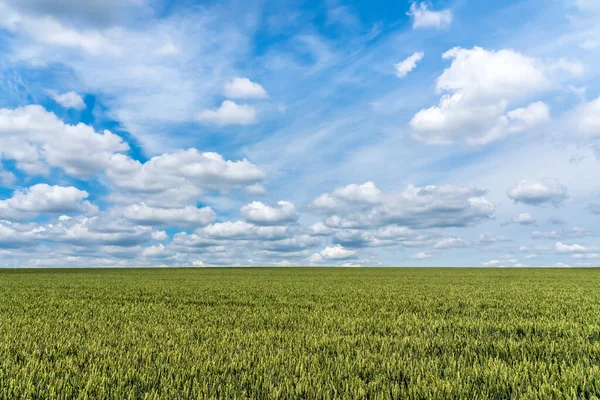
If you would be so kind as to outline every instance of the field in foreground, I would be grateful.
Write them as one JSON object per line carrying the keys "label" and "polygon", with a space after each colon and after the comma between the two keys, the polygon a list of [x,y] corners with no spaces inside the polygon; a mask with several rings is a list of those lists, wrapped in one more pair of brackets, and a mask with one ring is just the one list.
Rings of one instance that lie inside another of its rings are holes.
{"label": "field in foreground", "polygon": [[198,398],[496,398],[592,398],[600,393],[600,270],[534,269],[262,269],[57,270],[0,270],[0,398],[162,398],[169,399]]}

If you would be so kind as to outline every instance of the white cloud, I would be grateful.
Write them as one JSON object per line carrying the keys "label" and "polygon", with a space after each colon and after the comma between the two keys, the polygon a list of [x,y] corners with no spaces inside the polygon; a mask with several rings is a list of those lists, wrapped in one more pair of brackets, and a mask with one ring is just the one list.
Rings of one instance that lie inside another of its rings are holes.
{"label": "white cloud", "polygon": [[93,55],[115,53],[117,49],[106,37],[96,30],[77,30],[69,27],[54,18],[47,16],[39,16],[34,13],[23,13],[5,4],[0,3],[0,26],[16,34],[28,35],[29,39],[44,45],[61,47],[69,49],[77,49]]}
{"label": "white cloud", "polygon": [[564,60],[560,63],[546,63],[509,49],[492,51],[477,47],[466,49],[458,47],[445,52],[443,58],[452,60],[452,64],[438,77],[436,86],[438,92],[442,94],[439,104],[419,111],[410,122],[414,138],[428,144],[450,144],[456,142],[464,142],[470,145],[482,145],[501,139],[507,135],[524,131],[549,121],[550,115],[548,106],[541,102],[534,102],[522,107],[510,110],[510,105],[557,86],[562,81],[578,73],[571,63]]}
{"label": "white cloud", "polygon": [[561,229],[562,230],[543,231],[535,231],[531,234],[533,239],[550,239],[573,238],[579,238],[591,236],[594,236],[592,232],[584,228],[576,226],[572,228],[567,230]]}
{"label": "white cloud", "polygon": [[559,253],[589,253],[596,252],[598,249],[595,247],[589,247],[577,244],[568,245],[558,241],[555,245],[555,250]]}
{"label": "white cloud", "polygon": [[250,185],[246,187],[246,191],[248,194],[260,196],[261,195],[265,195],[266,191],[265,187],[261,184],[256,184]]}
{"label": "white cloud", "polygon": [[479,235],[477,243],[481,245],[486,246],[492,245],[499,242],[504,242],[508,240],[505,237],[496,235],[490,232],[485,232]]}
{"label": "white cloud", "polygon": [[435,256],[431,253],[425,252],[420,252],[410,256],[410,259],[417,260],[423,260],[432,258]]}
{"label": "white cloud", "polygon": [[128,206],[124,211],[123,215],[130,220],[141,225],[166,225],[200,227],[208,225],[215,222],[217,216],[215,212],[209,207],[198,208],[193,206],[188,206],[181,208],[156,208],[150,207],[143,203]]}
{"label": "white cloud", "polygon": [[92,204],[85,200],[88,196],[87,192],[78,189],[74,187],[52,186],[45,184],[38,184],[22,191],[16,191],[11,198],[4,200],[0,200],[0,217],[10,219],[18,219],[35,217],[40,214],[49,213],[67,213],[85,211],[92,211],[97,210]]}
{"label": "white cloud", "polygon": [[80,178],[86,178],[105,169],[110,164],[112,156],[130,148],[120,137],[105,129],[102,133],[96,133],[91,126],[80,123],[76,125],[65,124],[52,113],[37,105],[32,105],[15,109],[0,109],[0,159],[8,159],[16,161],[16,167],[30,174],[46,173],[48,165],[61,168],[68,174]]}
{"label": "white cloud", "polygon": [[295,222],[298,220],[298,215],[295,207],[291,202],[285,201],[279,201],[276,206],[269,206],[257,201],[255,201],[242,207],[240,211],[241,215],[248,222],[260,225],[276,225]]}
{"label": "white cloud", "polygon": [[586,139],[600,139],[600,97],[590,102],[587,102],[575,108],[575,109],[571,114],[568,120],[569,126],[574,128],[577,133]]}
{"label": "white cloud", "polygon": [[416,52],[399,63],[395,64],[396,74],[398,78],[403,78],[416,67],[418,62],[424,57],[424,52]]}
{"label": "white cloud", "polygon": [[236,99],[264,99],[269,97],[267,91],[263,87],[263,86],[246,78],[241,77],[237,77],[224,83],[224,95],[229,98]]}
{"label": "white cloud", "polygon": [[485,191],[473,188],[461,187],[449,185],[443,186],[428,186],[420,188],[409,185],[405,190],[398,195],[392,195],[377,212],[382,220],[388,223],[394,223],[415,228],[465,226],[473,225],[492,217],[495,210],[495,205],[484,198]]}
{"label": "white cloud", "polygon": [[482,265],[485,266],[500,266],[502,263],[502,261],[493,259],[487,262],[483,262]]}
{"label": "white cloud", "polygon": [[164,258],[172,254],[165,244],[159,243],[159,244],[151,246],[144,248],[141,254],[141,257],[146,258]]}
{"label": "white cloud", "polygon": [[517,267],[523,265],[519,264],[519,260],[512,255],[510,254],[506,254],[501,256],[497,259],[491,260],[487,262],[483,262],[482,265],[484,266],[497,267],[513,266]]}
{"label": "white cloud", "polygon": [[330,210],[335,211],[347,204],[358,204],[356,205],[364,204],[368,205],[380,202],[380,192],[373,182],[370,181],[363,184],[351,184],[341,188],[336,189],[330,194],[325,193],[316,198],[311,204],[312,208],[323,210]]}
{"label": "white cloud", "polygon": [[317,236],[325,236],[330,235],[333,231],[332,229],[327,226],[322,222],[318,222],[313,224],[308,228],[308,230],[310,235]]}
{"label": "white cloud", "polygon": [[80,95],[73,91],[68,92],[60,94],[55,91],[48,91],[48,92],[52,99],[58,103],[65,108],[70,108],[74,109],[81,110],[86,108],[86,104],[84,103],[83,99]]}
{"label": "white cloud", "polygon": [[506,114],[507,120],[509,121],[508,130],[510,132],[518,132],[549,122],[550,118],[550,111],[547,105],[542,102],[534,102],[525,107],[516,109],[511,111]]}
{"label": "white cloud", "polygon": [[409,12],[407,13],[412,19],[414,29],[421,28],[443,28],[448,26],[452,23],[453,17],[452,12],[448,9],[437,11],[429,10],[426,3],[422,2],[419,4],[415,2],[411,4]]}
{"label": "white cloud", "polygon": [[516,203],[522,203],[530,205],[538,206],[550,203],[556,206],[560,205],[567,197],[567,188],[560,183],[557,179],[551,178],[522,180],[508,188],[506,192],[507,196]]}
{"label": "white cloud", "polygon": [[169,239],[168,238],[168,236],[165,231],[153,231],[151,236],[153,240],[161,241]]}
{"label": "white cloud", "polygon": [[222,126],[231,125],[249,125],[258,123],[256,111],[252,106],[244,104],[239,105],[233,101],[225,99],[219,108],[212,110],[203,110],[198,113],[197,117],[198,121]]}
{"label": "white cloud", "polygon": [[469,243],[462,238],[460,237],[448,237],[450,238],[445,238],[437,241],[435,245],[434,244],[434,248],[438,249],[442,249],[455,248],[465,247],[469,245]]}
{"label": "white cloud", "polygon": [[332,235],[332,240],[335,244],[339,244],[345,247],[350,248],[380,247],[393,246],[403,243],[399,240],[383,239],[378,238],[376,232],[367,231],[359,229],[335,229]]}
{"label": "white cloud", "polygon": [[512,222],[517,223],[523,225],[531,225],[537,222],[536,221],[529,213],[521,213],[516,217],[512,219]]}
{"label": "white cloud", "polygon": [[316,263],[325,261],[329,261],[346,260],[355,258],[357,254],[356,250],[347,249],[342,246],[338,244],[339,245],[329,246],[327,247],[319,253],[315,253],[309,258],[309,262]]}
{"label": "white cloud", "polygon": [[368,224],[368,219],[360,218],[344,218],[337,215],[333,215],[328,217],[323,221],[324,225],[330,228],[346,229],[359,228],[363,227]]}
{"label": "white cloud", "polygon": [[16,179],[15,175],[11,172],[4,169],[0,163],[0,183],[4,185],[11,185],[15,183]]}
{"label": "white cloud", "polygon": [[153,230],[149,227],[142,227],[133,225],[125,221],[104,216],[87,218],[85,217],[78,217],[56,224],[46,226],[44,236],[50,241],[60,242],[87,247],[94,245],[105,245],[132,246],[147,242],[153,239]]}
{"label": "white cloud", "polygon": [[403,191],[398,193],[381,193],[371,181],[361,185],[350,185],[319,196],[310,204],[313,210],[334,214],[338,216],[326,220],[325,224],[334,227],[346,227],[350,228],[367,227],[372,227],[395,224],[412,228],[449,227],[473,225],[492,217],[496,206],[484,197],[485,191],[474,188],[462,187],[449,185],[443,186],[429,186],[421,188],[410,185]]}
{"label": "white cloud", "polygon": [[115,219],[108,215],[97,215],[92,217],[78,216],[44,224],[29,223],[25,224],[13,223],[0,220],[0,248],[33,247],[43,243],[52,243],[66,245],[65,252],[53,261],[55,266],[65,261],[66,256],[71,254],[90,255],[95,266],[102,264],[100,254],[96,246],[113,246],[130,247],[158,239],[157,233],[149,227],[136,226],[122,219]]}
{"label": "white cloud", "polygon": [[280,252],[285,253],[298,252],[318,245],[321,243],[321,239],[306,234],[302,234],[289,238],[284,239],[265,242],[263,246],[266,249],[273,252]]}
{"label": "white cloud", "polygon": [[220,223],[216,223],[196,231],[196,234],[212,239],[245,240],[278,240],[286,238],[288,231],[288,226],[258,226],[242,221],[228,221]]}
{"label": "white cloud", "polygon": [[548,83],[548,79],[545,73],[543,64],[538,60],[523,55],[513,50],[507,49],[496,51],[490,51],[477,46],[471,49],[456,47],[443,54],[443,58],[452,60],[451,66],[447,68],[437,80],[437,91],[458,91],[469,99],[476,99],[513,97],[529,90],[538,90],[545,87]]}
{"label": "white cloud", "polygon": [[258,184],[265,178],[266,174],[264,170],[245,159],[236,161],[226,160],[219,154],[208,152],[201,152],[193,148],[172,153],[154,157],[143,163],[123,155],[117,155],[111,159],[111,163],[106,172],[108,180],[118,191],[110,196],[110,200],[122,202],[144,202],[150,206],[164,207],[167,203],[171,207],[186,205],[198,200],[204,190],[228,190],[234,188],[243,188]]}

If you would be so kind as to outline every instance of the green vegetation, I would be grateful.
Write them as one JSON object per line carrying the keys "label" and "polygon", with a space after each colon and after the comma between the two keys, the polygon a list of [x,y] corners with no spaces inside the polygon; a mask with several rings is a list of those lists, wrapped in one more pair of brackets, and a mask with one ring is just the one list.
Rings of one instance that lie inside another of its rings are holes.
{"label": "green vegetation", "polygon": [[0,398],[115,398],[176,399],[195,398],[409,398],[420,399],[593,398],[600,395],[600,270],[538,269],[265,269],[48,270],[0,270]]}

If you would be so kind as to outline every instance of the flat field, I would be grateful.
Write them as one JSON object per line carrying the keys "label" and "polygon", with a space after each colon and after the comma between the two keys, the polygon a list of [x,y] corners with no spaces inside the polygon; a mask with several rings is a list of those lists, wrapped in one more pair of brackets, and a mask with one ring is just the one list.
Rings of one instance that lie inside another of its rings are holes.
{"label": "flat field", "polygon": [[593,398],[600,395],[600,269],[492,269],[322,268],[213,269],[0,270],[0,397],[4,399],[37,398],[149,399],[224,398],[314,398],[509,399]]}

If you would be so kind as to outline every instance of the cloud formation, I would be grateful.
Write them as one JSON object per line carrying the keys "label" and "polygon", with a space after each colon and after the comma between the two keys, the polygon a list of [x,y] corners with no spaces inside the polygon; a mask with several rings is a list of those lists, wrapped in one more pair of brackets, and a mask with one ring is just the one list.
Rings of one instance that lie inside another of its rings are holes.
{"label": "cloud formation", "polygon": [[558,206],[568,198],[567,192],[567,188],[560,183],[556,178],[543,178],[541,179],[528,179],[522,180],[509,187],[506,192],[507,196],[516,203],[522,203],[535,206],[539,206],[547,204]]}
{"label": "cloud formation", "polygon": [[263,87],[263,86],[247,78],[237,77],[224,83],[224,95],[229,98],[234,99],[265,99],[269,97],[267,91]]}
{"label": "cloud formation", "polygon": [[291,202],[285,201],[279,201],[276,206],[269,206],[257,201],[256,201],[242,207],[240,211],[241,216],[245,218],[247,222],[253,223],[259,225],[277,225],[289,223],[292,223],[298,220],[298,215],[295,207]]}
{"label": "cloud formation", "polygon": [[483,145],[502,139],[508,135],[526,131],[546,123],[550,120],[549,106],[539,100],[516,108],[510,109],[511,104],[519,103],[531,96],[552,89],[557,80],[565,80],[570,76],[580,74],[579,65],[565,60],[558,62],[545,62],[522,54],[511,49],[489,50],[479,47],[468,49],[457,47],[444,53],[443,58],[452,61],[451,65],[437,78],[436,89],[442,96],[438,105],[423,109],[414,115],[410,122],[414,138],[427,144],[438,145],[446,145],[458,142],[463,142],[469,145]]}
{"label": "cloud formation", "polygon": [[198,121],[205,123],[211,123],[219,126],[234,125],[251,125],[258,122],[256,110],[252,106],[244,104],[237,104],[236,102],[229,100],[225,100],[219,108],[210,110],[210,109],[200,111],[197,116]]}
{"label": "cloud formation", "polygon": [[85,191],[80,190],[74,187],[51,186],[46,184],[37,184],[25,190],[15,192],[12,197],[5,200],[0,200],[0,218],[11,220],[36,217],[41,214],[51,214],[81,212],[90,212],[96,209],[91,203],[84,200],[90,195]]}
{"label": "cloud formation", "polygon": [[423,28],[443,28],[449,26],[453,20],[453,14],[449,9],[437,11],[430,10],[425,2],[418,3],[417,1],[411,4],[409,12],[407,14],[412,18],[412,25],[414,29]]}
{"label": "cloud formation", "polygon": [[80,95],[73,91],[66,92],[61,94],[57,92],[53,91],[48,91],[51,98],[63,107],[68,109],[70,108],[78,110],[86,109],[86,105],[83,99]]}
{"label": "cloud formation", "polygon": [[418,62],[423,59],[425,53],[421,52],[416,52],[399,63],[395,64],[396,74],[398,78],[403,78],[411,71],[416,68]]}

